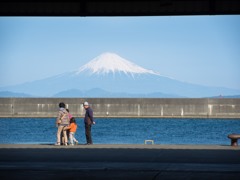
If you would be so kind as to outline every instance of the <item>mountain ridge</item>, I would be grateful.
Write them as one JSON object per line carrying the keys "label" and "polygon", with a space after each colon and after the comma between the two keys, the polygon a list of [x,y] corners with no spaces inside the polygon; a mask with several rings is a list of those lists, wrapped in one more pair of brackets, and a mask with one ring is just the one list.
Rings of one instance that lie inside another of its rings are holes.
{"label": "mountain ridge", "polygon": [[[51,97],[60,92],[68,91],[72,89],[75,89],[87,92],[88,91],[96,88],[101,89],[116,96],[121,96],[117,93],[122,93],[134,95],[141,95],[155,93],[159,93],[164,95],[166,94],[172,97],[190,97],[190,98],[219,96],[221,94],[224,96],[228,96],[240,94],[240,90],[218,87],[212,87],[200,85],[179,81],[175,79],[163,76],[159,73],[141,67],[113,53],[104,53],[90,61],[76,70],[62,73],[51,77],[42,79],[13,86],[1,87],[0,91],[12,91],[18,93],[22,93],[31,94],[32,96]],[[99,91],[99,97],[103,96],[104,92]],[[116,62],[115,64],[107,65],[112,62]]]}

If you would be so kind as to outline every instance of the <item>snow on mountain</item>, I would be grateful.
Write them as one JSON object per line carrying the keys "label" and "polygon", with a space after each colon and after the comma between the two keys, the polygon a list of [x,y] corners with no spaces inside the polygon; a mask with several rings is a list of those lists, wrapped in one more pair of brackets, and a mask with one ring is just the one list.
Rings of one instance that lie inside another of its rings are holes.
{"label": "snow on mountain", "polygon": [[89,72],[92,74],[103,74],[114,73],[112,74],[118,73],[122,73],[133,76],[133,78],[135,74],[153,74],[158,75],[160,74],[151,70],[148,70],[133,63],[123,58],[116,54],[107,52],[100,55],[95,58],[88,63],[81,67],[79,69],[76,73],[77,74],[79,74],[83,72]]}
{"label": "snow on mountain", "polygon": [[210,87],[194,84],[178,81],[178,80],[163,76],[158,73],[139,66],[113,53],[104,53],[93,59],[75,71],[66,72],[59,75],[18,85],[5,87],[0,88],[0,91],[9,91],[28,94],[39,97],[50,97],[55,95],[69,97],[76,96],[93,97],[135,97],[136,95],[144,97],[154,96],[155,97],[206,97],[217,96],[220,94],[225,95],[233,95],[240,94],[240,90],[217,87]]}

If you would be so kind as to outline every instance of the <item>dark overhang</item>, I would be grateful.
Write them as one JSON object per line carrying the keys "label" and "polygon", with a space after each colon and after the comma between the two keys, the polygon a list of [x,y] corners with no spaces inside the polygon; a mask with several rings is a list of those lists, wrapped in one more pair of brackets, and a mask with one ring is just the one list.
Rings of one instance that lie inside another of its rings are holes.
{"label": "dark overhang", "polygon": [[120,0],[30,0],[21,1],[11,0],[1,0],[0,5],[0,15],[3,16],[160,16],[183,15],[233,15],[240,14],[240,0],[132,0],[128,1]]}

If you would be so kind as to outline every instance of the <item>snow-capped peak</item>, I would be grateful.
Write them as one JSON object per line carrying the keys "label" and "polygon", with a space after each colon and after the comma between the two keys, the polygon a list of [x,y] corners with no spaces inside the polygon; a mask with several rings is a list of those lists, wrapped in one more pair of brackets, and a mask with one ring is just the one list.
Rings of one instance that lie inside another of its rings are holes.
{"label": "snow-capped peak", "polygon": [[108,52],[100,55],[93,59],[88,63],[79,68],[78,72],[77,70],[77,74],[78,74],[84,71],[87,71],[93,74],[104,74],[111,73],[122,72],[126,74],[132,74],[130,75],[138,74],[147,73],[159,75],[159,74],[151,70],[146,69],[135,64],[125,59],[114,53],[110,53]]}

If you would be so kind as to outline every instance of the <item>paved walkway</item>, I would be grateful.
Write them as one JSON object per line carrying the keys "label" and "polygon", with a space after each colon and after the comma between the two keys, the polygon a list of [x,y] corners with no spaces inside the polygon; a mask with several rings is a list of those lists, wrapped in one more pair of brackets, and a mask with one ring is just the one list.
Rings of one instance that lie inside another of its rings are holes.
{"label": "paved walkway", "polygon": [[239,179],[240,175],[240,147],[236,147],[215,145],[101,145],[79,145],[71,147],[48,145],[44,144],[40,145],[27,145],[21,144],[17,145],[11,144],[2,144],[0,147],[0,179],[18,179],[22,178],[47,179],[51,179],[55,178],[62,179],[102,179],[106,180],[111,179],[139,179],[215,179]]}

